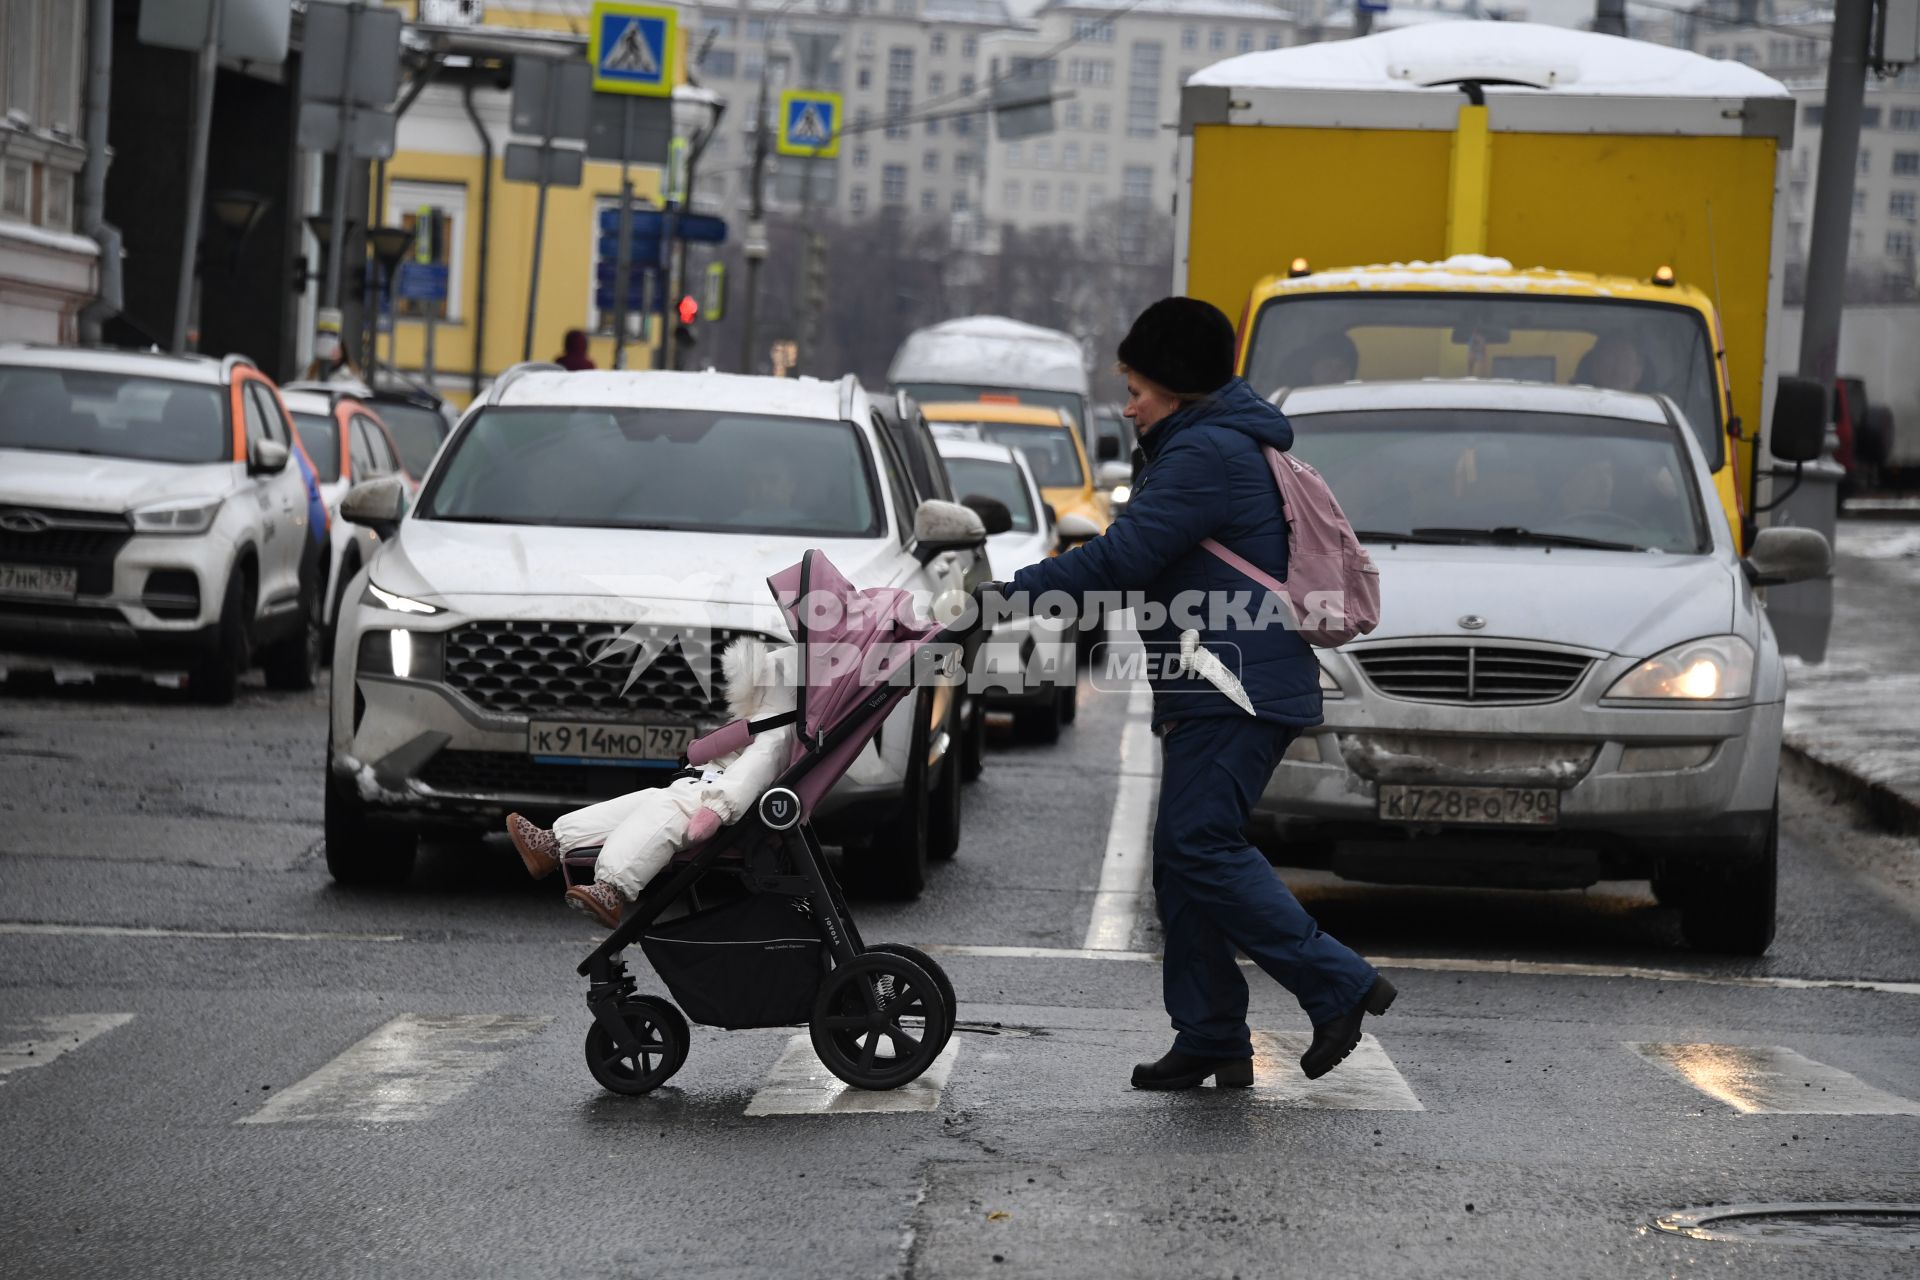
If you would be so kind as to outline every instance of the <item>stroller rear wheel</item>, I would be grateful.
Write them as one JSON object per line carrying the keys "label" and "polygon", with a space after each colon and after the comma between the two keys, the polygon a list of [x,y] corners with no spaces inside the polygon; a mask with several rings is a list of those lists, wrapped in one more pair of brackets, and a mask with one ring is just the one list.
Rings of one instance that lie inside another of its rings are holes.
{"label": "stroller rear wheel", "polygon": [[939,983],[920,965],[898,954],[872,949],[827,974],[817,995],[810,1027],[812,1044],[823,1065],[853,1087],[874,1090],[894,1089],[913,1081],[929,1068],[952,1033],[953,1013]]}
{"label": "stroller rear wheel", "polygon": [[947,1034],[935,1049],[936,1055],[951,1036],[958,1012],[957,999],[948,975],[933,959],[917,948],[905,944],[891,943],[878,943],[868,947],[868,952],[879,952],[901,957],[921,967],[935,983],[947,1008],[949,1023]]}
{"label": "stroller rear wheel", "polygon": [[612,1034],[596,1020],[589,1029],[585,1043],[585,1055],[591,1074],[607,1090],[626,1095],[640,1095],[652,1091],[672,1077],[686,1061],[690,1046],[690,1029],[684,1017],[667,999],[651,996],[641,996],[622,1001],[617,1012],[638,1045],[638,1052],[629,1053],[616,1044]]}

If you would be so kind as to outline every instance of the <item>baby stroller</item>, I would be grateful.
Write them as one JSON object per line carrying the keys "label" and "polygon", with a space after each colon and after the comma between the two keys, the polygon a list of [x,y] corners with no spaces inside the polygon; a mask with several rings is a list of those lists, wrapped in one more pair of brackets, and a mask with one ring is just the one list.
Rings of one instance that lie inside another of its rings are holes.
{"label": "baby stroller", "polygon": [[[687,758],[695,766],[743,746],[756,734],[793,723],[792,761],[748,813],[704,842],[685,849],[650,882],[616,929],[577,968],[590,982],[587,1001],[593,1020],[584,1045],[589,1070],[603,1087],[620,1094],[644,1095],[670,1079],[686,1061],[690,1044],[689,1021],[730,1029],[807,1024],[820,1061],[848,1085],[873,1090],[895,1089],[919,1077],[935,1061],[954,1031],[956,1002],[949,978],[928,955],[904,944],[865,945],[809,821],[814,808],[921,677],[954,678],[948,661],[966,638],[967,627],[944,630],[913,619],[909,593],[895,589],[857,590],[816,550],[768,581],[799,645],[795,710],[758,721],[735,720],[689,745]],[[636,940],[677,1001],[641,994],[621,955]],[[824,599],[838,604],[837,623],[812,630],[800,601]],[[716,890],[732,894],[718,905],[662,921],[669,907],[713,899]]]}

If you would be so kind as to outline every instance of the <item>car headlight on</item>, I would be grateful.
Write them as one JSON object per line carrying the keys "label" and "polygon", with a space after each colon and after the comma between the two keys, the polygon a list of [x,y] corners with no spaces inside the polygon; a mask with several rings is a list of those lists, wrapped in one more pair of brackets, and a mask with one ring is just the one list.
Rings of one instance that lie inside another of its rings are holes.
{"label": "car headlight on", "polygon": [[1130,485],[1121,484],[1114,487],[1110,495],[1110,501],[1115,504],[1125,504],[1130,500],[1131,492]]}
{"label": "car headlight on", "polygon": [[1664,700],[1679,702],[1736,701],[1751,696],[1755,659],[1751,645],[1739,636],[1723,635],[1684,642],[1647,659],[1617,680],[1604,696],[1609,699]]}
{"label": "car headlight on", "polygon": [[419,615],[433,615],[443,611],[440,607],[406,597],[385,590],[369,580],[361,602],[366,605],[383,608],[395,612]]}
{"label": "car headlight on", "polygon": [[371,629],[363,633],[358,651],[357,672],[363,675],[389,676],[400,679],[437,680],[443,675],[445,647],[444,634],[437,632],[425,632],[397,628],[393,629]]}
{"label": "car headlight on", "polygon": [[144,533],[189,535],[205,533],[211,526],[224,502],[224,497],[162,503],[134,510],[129,514],[135,531]]}

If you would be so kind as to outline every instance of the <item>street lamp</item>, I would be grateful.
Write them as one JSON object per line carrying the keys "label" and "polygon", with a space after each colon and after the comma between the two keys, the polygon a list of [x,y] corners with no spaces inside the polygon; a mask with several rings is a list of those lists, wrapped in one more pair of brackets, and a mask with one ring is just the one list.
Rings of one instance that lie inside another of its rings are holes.
{"label": "street lamp", "polygon": [[211,193],[207,198],[209,210],[214,220],[226,234],[229,251],[229,272],[237,270],[239,252],[246,238],[258,223],[270,203],[268,198],[257,193],[241,190],[224,190]]}
{"label": "street lamp", "polygon": [[[306,216],[304,222],[318,244],[321,252],[321,260],[312,279],[325,278],[328,255],[332,252],[331,239],[332,230],[330,218],[325,213]],[[358,224],[356,220],[350,218],[345,220],[343,227],[347,240],[351,241]]]}
{"label": "street lamp", "polygon": [[[379,226],[368,229],[367,239],[379,270],[380,292],[378,305],[391,319],[393,312],[391,292],[394,273],[414,242],[416,229],[409,227]],[[397,370],[397,329],[390,325],[389,350],[389,368]],[[369,340],[368,348],[370,372],[372,372],[374,344]]]}

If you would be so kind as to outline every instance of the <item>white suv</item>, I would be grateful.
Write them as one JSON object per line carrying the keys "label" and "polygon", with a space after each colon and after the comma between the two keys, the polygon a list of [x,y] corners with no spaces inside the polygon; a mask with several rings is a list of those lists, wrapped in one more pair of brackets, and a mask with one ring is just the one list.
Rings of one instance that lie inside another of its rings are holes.
{"label": "white suv", "polygon": [[[411,511],[397,477],[355,486],[341,513],[378,531],[381,544],[343,601],[335,644],[325,809],[327,860],[336,879],[361,883],[404,878],[422,829],[493,830],[510,810],[546,817],[668,778],[689,740],[726,718],[716,655],[737,634],[788,638],[765,581],[815,547],[860,586],[896,586],[933,596],[963,584],[981,553],[988,526],[952,504],[916,501],[907,463],[859,383],[664,372],[579,372],[525,366],[502,375],[442,448]],[[907,699],[821,807],[823,833],[848,847],[848,874],[864,890],[899,896],[920,891],[930,858],[950,854],[959,841],[961,699],[944,687]],[[938,518],[958,515],[965,537],[936,538]]]}
{"label": "white suv", "polygon": [[210,703],[232,700],[239,675],[258,660],[274,688],[311,688],[320,658],[315,570],[320,552],[310,530],[311,494],[287,417],[273,383],[243,358],[174,357],[100,350],[0,346],[0,666],[81,665],[97,670],[187,671],[191,693]]}

